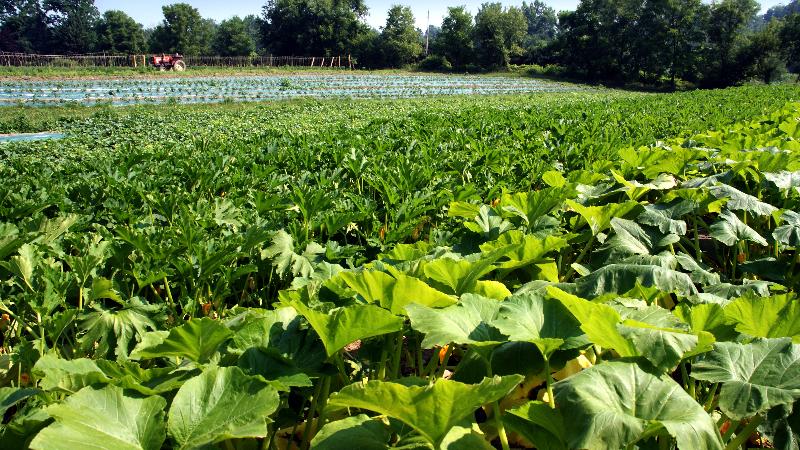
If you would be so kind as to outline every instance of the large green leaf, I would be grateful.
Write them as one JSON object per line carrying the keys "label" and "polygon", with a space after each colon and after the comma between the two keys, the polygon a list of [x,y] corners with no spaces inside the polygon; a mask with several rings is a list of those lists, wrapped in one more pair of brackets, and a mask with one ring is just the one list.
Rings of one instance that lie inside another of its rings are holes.
{"label": "large green leaf", "polygon": [[330,397],[329,405],[364,409],[380,413],[399,420],[415,429],[437,447],[453,427],[472,414],[480,406],[499,399],[509,393],[524,377],[517,375],[489,378],[476,385],[469,385],[446,379],[439,379],[432,385],[420,381],[423,385],[410,385],[393,382],[372,381],[347,386]]}
{"label": "large green leaf", "polygon": [[413,329],[426,335],[421,345],[424,349],[451,344],[493,345],[507,341],[506,337],[495,327],[494,323],[501,305],[499,301],[472,294],[465,294],[457,305],[441,309],[435,309],[415,304],[408,305],[407,310]]}
{"label": "large green leaf", "polygon": [[607,362],[587,369],[554,385],[555,399],[560,410],[570,418],[564,421],[569,448],[600,449],[621,449],[651,434],[667,433],[675,439],[680,449],[722,449],[722,443],[714,421],[697,402],[667,375],[657,376],[644,371],[636,363],[622,362]]}
{"label": "large green leaf", "polygon": [[154,319],[162,319],[164,315],[162,306],[145,304],[141,300],[134,298],[124,304],[123,309],[108,309],[96,304],[92,306],[95,311],[81,316],[80,328],[86,333],[79,339],[85,349],[93,349],[98,356],[105,357],[113,350],[114,355],[119,359],[127,359],[132,342],[148,331],[153,331],[158,328]]}
{"label": "large green leaf", "polygon": [[781,216],[781,220],[786,224],[777,227],[773,233],[775,240],[783,244],[796,247],[800,246],[800,214],[790,210],[785,210]]}
{"label": "large green leaf", "polygon": [[648,205],[644,207],[644,211],[638,216],[637,221],[642,224],[658,227],[661,232],[666,234],[671,233],[679,235],[685,235],[687,231],[687,224],[681,218],[693,212],[696,206],[693,201],[679,200],[666,204],[660,204]]}
{"label": "large green leaf", "polygon": [[624,219],[612,218],[611,225],[614,231],[614,235],[605,242],[605,248],[624,254],[645,255],[650,255],[655,253],[659,249],[675,243],[679,241],[679,236],[672,234],[663,234],[659,231],[653,228],[647,230],[634,221]]}
{"label": "large green leaf", "polygon": [[768,245],[767,241],[761,236],[755,230],[744,223],[732,212],[728,210],[724,210],[720,215],[720,220],[711,225],[710,230],[710,235],[724,244],[728,246],[734,246],[737,242],[744,241],[750,241],[764,246]]}
{"label": "large green leaf", "polygon": [[478,254],[462,259],[454,259],[450,257],[439,258],[425,263],[423,269],[425,276],[441,289],[460,296],[465,293],[474,293],[481,277],[495,270],[494,262],[521,244],[514,244],[505,246],[493,247],[489,253]]}
{"label": "large green leaf", "polygon": [[684,322],[689,325],[691,330],[695,333],[703,331],[709,332],[714,336],[717,341],[731,340],[735,338],[738,333],[734,329],[734,327],[730,324],[722,306],[715,303],[710,303],[694,305],[690,305],[683,303],[675,307],[674,314]]}
{"label": "large green leaf", "polygon": [[629,340],[640,354],[650,362],[656,368],[663,372],[667,372],[673,368],[684,358],[697,352],[709,351],[714,340],[713,336],[708,333],[701,331],[699,336],[685,330],[653,326],[649,324],[632,320],[627,320],[618,326],[620,334]]}
{"label": "large green leaf", "polygon": [[615,203],[611,203],[600,206],[585,206],[571,200],[567,200],[567,205],[583,217],[590,227],[594,236],[607,229],[611,226],[611,220],[616,217],[621,218],[629,216],[635,216],[641,213],[643,208],[637,201],[629,201],[621,204]]}
{"label": "large green leaf", "polygon": [[374,305],[357,305],[337,308],[324,312],[313,309],[296,299],[291,305],[309,322],[321,339],[329,356],[331,356],[349,344],[358,340],[400,331],[403,325],[403,319],[386,310]]}
{"label": "large green leaf", "polygon": [[85,358],[70,360],[61,359],[52,354],[46,354],[37,361],[32,371],[35,376],[41,379],[39,383],[40,388],[47,391],[57,391],[69,393],[74,393],[89,385],[108,382],[109,378],[105,374],[98,366],[96,362]]}
{"label": "large green leaf", "polygon": [[443,307],[452,305],[456,302],[456,298],[439,291],[419,279],[398,273],[393,276],[383,272],[375,271],[364,271],[360,272],[343,272],[338,276],[369,303],[377,303],[382,307],[391,311],[395,314],[404,314],[406,306],[410,303],[414,303],[431,307]]}
{"label": "large green leaf", "polygon": [[722,388],[719,395],[719,406],[724,413],[733,419],[744,419],[766,411],[775,406],[791,404],[800,397],[800,345],[793,345],[790,338],[779,339],[758,339],[746,345],[732,342],[718,342],[712,352],[706,354],[692,366],[691,376],[700,380],[722,383]]}
{"label": "large green leaf", "polygon": [[323,247],[316,243],[312,242],[307,245],[303,253],[299,254],[295,253],[294,242],[292,236],[283,230],[279,230],[272,238],[272,245],[261,252],[261,259],[270,258],[274,261],[272,263],[280,277],[286,277],[289,275],[307,277],[311,276],[315,269],[315,267],[321,260],[321,255],[326,251]]}
{"label": "large green leaf", "polygon": [[387,425],[379,421],[372,419],[366,415],[361,414],[356,416],[343,419],[326,424],[316,435],[311,443],[311,448],[318,450],[350,450],[354,449],[373,450],[385,450],[389,448],[388,443],[391,437],[391,431]]}
{"label": "large green leaf", "polygon": [[123,389],[115,386],[107,386],[103,388],[87,387],[68,398],[62,403],[48,407],[47,411],[56,421],[40,432],[30,445],[34,449],[61,450],[83,450],[87,448],[117,449],[124,450],[160,450],[165,439],[164,409],[167,403],[162,397],[156,396],[141,398],[125,396]]}
{"label": "large green leaf", "polygon": [[155,344],[144,341],[135,348],[131,355],[131,359],[151,359],[161,357],[184,357],[198,363],[207,363],[224,342],[225,343],[234,333],[219,322],[206,317],[201,319],[193,319],[178,327],[171,329],[164,340]]}
{"label": "large green leaf", "polygon": [[269,347],[278,341],[297,317],[296,311],[290,307],[284,307],[273,310],[249,310],[228,320],[226,324],[234,333],[228,348],[231,352],[240,353],[254,347]]}
{"label": "large green leaf", "polygon": [[36,389],[30,389],[10,387],[0,388],[0,416],[4,415],[8,409],[14,406],[20,402],[40,392]]}
{"label": "large green leaf", "polygon": [[796,343],[800,343],[800,302],[792,295],[780,295],[767,298],[743,297],[725,306],[724,310],[726,318],[736,325],[736,330],[753,337],[771,338],[790,337]]}
{"label": "large green leaf", "polygon": [[500,262],[497,266],[502,269],[515,269],[528,266],[535,264],[542,264],[554,261],[550,258],[547,258],[547,254],[557,251],[567,246],[568,242],[565,238],[558,236],[547,236],[542,239],[536,237],[532,235],[526,235],[517,230],[512,230],[501,235],[497,240],[483,244],[480,248],[485,253],[491,253],[496,250],[502,248],[508,248],[516,244],[522,244],[512,247],[510,251],[506,251],[504,257],[508,259]]}
{"label": "large green leaf", "polygon": [[534,294],[524,294],[519,296],[515,296],[503,302],[501,307],[500,318],[495,323],[498,329],[503,333],[509,336],[509,340],[530,342],[537,346],[544,356],[548,357],[556,350],[560,348],[567,349],[575,348],[588,344],[583,332],[580,327],[581,324],[560,301]]}
{"label": "large green leaf", "polygon": [[635,180],[627,180],[620,174],[612,169],[612,175],[619,183],[624,186],[620,189],[632,200],[637,200],[651,190],[669,190],[677,185],[676,179],[671,175],[660,173],[655,179],[648,183],[641,183]]}
{"label": "large green leaf", "polygon": [[176,394],[169,411],[168,426],[170,435],[180,449],[200,448],[231,439],[265,437],[267,433],[268,416],[277,410],[280,402],[277,391],[262,379],[245,375],[238,367],[213,367],[207,369],[200,375],[186,382]]}
{"label": "large green leaf", "polygon": [[658,266],[648,265],[622,264],[609,264],[576,281],[577,295],[584,298],[593,298],[608,294],[624,294],[639,286],[656,288],[664,292],[674,293],[686,297],[697,294],[697,289],[688,275],[669,269]]}
{"label": "large green leaf", "polygon": [[519,217],[523,219],[527,225],[531,225],[540,218],[550,213],[564,201],[564,190],[556,188],[547,188],[537,191],[508,194],[508,193],[502,195],[498,206],[504,211]]}
{"label": "large green leaf", "polygon": [[744,211],[755,215],[766,216],[770,215],[777,210],[777,208],[737,189],[725,184],[718,184],[709,188],[710,193],[719,199],[727,199],[726,207],[730,209]]}
{"label": "large green leaf", "polygon": [[507,411],[503,419],[504,423],[513,431],[523,436],[539,450],[567,450],[564,420],[560,410],[551,408],[549,404],[538,401],[532,401],[521,406]]}
{"label": "large green leaf", "polygon": [[607,305],[589,301],[567,293],[551,286],[547,288],[548,295],[560,301],[581,324],[581,328],[586,334],[591,342],[605,348],[611,348],[615,350],[622,356],[627,357],[640,355],[633,344],[620,333],[618,325],[622,320],[619,313],[613,308]]}

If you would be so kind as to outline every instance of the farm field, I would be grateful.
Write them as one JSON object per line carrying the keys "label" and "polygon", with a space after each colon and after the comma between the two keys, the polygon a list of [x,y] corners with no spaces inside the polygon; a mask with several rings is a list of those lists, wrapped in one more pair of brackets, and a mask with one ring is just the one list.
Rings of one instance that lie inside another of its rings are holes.
{"label": "farm field", "polygon": [[255,101],[289,99],[306,97],[317,98],[406,98],[451,95],[486,95],[578,91],[585,90],[579,86],[533,79],[483,76],[427,75],[363,75],[359,74],[329,75],[252,76],[211,77],[114,79],[67,80],[56,81],[48,80],[28,81],[0,80],[0,106],[19,104],[42,105],[64,103],[94,104],[107,102],[116,105],[171,102],[184,103],[200,103],[230,101]]}
{"label": "farm field", "polygon": [[399,99],[300,99],[280,102],[125,106],[5,107],[0,132],[64,132],[63,140],[0,144],[0,412],[0,448],[79,449],[90,443],[118,448],[326,449],[657,448],[705,449],[792,448],[799,432],[794,404],[800,396],[800,308],[796,307],[800,273],[800,87],[786,84],[664,94],[596,90]]}

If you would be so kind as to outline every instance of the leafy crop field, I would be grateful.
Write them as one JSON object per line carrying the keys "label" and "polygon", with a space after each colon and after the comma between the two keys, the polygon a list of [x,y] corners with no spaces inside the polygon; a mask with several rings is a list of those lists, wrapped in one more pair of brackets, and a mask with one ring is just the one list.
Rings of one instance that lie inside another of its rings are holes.
{"label": "leafy crop field", "polygon": [[675,448],[687,449],[796,448],[798,419],[793,407],[800,394],[800,309],[797,302],[800,222],[800,87],[786,85],[658,95],[613,92],[395,100],[334,100],[241,105],[101,108],[86,118],[58,122],[64,141],[0,144],[0,399],[2,448],[83,449],[90,443],[100,448],[346,449]]}
{"label": "leafy crop field", "polygon": [[35,81],[0,81],[0,106],[19,104],[41,105],[71,103],[89,104],[106,103],[121,105],[170,102],[187,103],[210,103],[226,101],[261,101],[309,97],[314,98],[406,98],[462,94],[479,95],[545,92],[580,91],[585,89],[573,85],[532,79],[503,77],[430,75],[291,75],[284,77],[273,76],[249,77],[208,77],[87,80]]}

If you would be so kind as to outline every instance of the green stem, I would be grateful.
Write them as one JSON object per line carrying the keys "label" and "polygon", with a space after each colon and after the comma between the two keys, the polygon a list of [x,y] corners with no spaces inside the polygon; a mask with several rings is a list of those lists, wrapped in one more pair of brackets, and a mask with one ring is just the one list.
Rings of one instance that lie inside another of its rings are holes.
{"label": "green stem", "polygon": [[[169,305],[172,311],[174,316],[178,315],[176,310],[174,301],[170,286],[170,285],[166,276],[163,279],[164,284],[167,295],[167,297],[169,301]],[[179,318],[175,317],[176,322]]]}
{"label": "green stem", "polygon": [[392,379],[396,379],[399,378],[400,366],[403,344],[403,333],[399,332],[396,337],[395,350],[392,359]]}
{"label": "green stem", "polygon": [[315,389],[306,419],[306,425],[304,430],[302,442],[300,448],[302,450],[307,450],[310,443],[310,437],[314,416],[316,412],[319,399],[324,381],[320,380]]}
{"label": "green stem", "polygon": [[78,289],[78,310],[81,311],[83,310],[83,287],[81,284]]}
{"label": "green stem", "polygon": [[377,380],[386,380],[386,361],[388,357],[387,345],[384,338],[384,344],[381,348],[381,351],[379,359],[379,364],[377,376]]}
{"label": "green stem", "polygon": [[697,217],[695,214],[693,222],[694,242],[694,247],[696,255],[695,254],[696,258],[699,262],[701,260],[702,254],[700,247],[699,238],[699,234],[697,222]]}
{"label": "green stem", "polygon": [[235,450],[235,448],[230,440],[226,440],[225,442],[224,440],[224,446],[226,450]]}
{"label": "green stem", "polygon": [[706,411],[709,412],[714,408],[716,392],[719,384],[713,383],[710,387],[706,398],[703,404]]}
{"label": "green stem", "polygon": [[[585,246],[582,251],[577,258],[572,264],[580,264],[586,256],[590,250],[596,238],[593,234]],[[575,268],[571,266],[570,269],[562,281],[568,281],[572,276],[575,272]]]}
{"label": "green stem", "polygon": [[340,350],[335,357],[335,362],[343,385],[348,385],[350,380],[347,374],[346,369],[344,365],[344,361],[343,350]]}
{"label": "green stem", "polygon": [[[510,447],[506,431],[502,420],[500,406],[499,408],[499,403],[496,399],[492,404],[493,410],[493,417],[501,444],[502,450],[510,450]],[[487,366],[488,377],[493,377],[491,357],[488,360],[484,359]]]}
{"label": "green stem", "polygon": [[545,369],[546,375],[546,389],[548,397],[548,401],[549,405],[552,409],[556,408],[552,386],[553,385],[553,381],[550,364],[549,362],[549,358],[544,358]]}
{"label": "green stem", "polygon": [[495,424],[497,429],[501,444],[503,450],[510,450],[510,447],[506,431],[501,417],[501,413],[498,400],[493,402],[494,416]]}
{"label": "green stem", "polygon": [[[326,419],[326,407],[329,395],[330,395],[331,378],[332,377],[328,376],[324,379],[322,392],[320,397],[320,401],[318,404],[318,417],[316,425],[313,432],[311,436],[315,436],[318,431],[323,427]],[[310,447],[310,440],[308,444]]]}
{"label": "green stem", "polygon": [[735,439],[728,443],[724,450],[734,450],[742,446],[753,433],[756,429],[763,421],[764,417],[760,415],[756,415],[750,422],[742,431],[737,434]]}
{"label": "green stem", "polygon": [[681,375],[684,383],[684,387],[692,398],[696,400],[696,387],[693,379],[689,377],[685,361],[680,364]]}
{"label": "green stem", "polygon": [[[436,372],[438,368],[439,361],[438,354],[434,351],[427,365],[422,369],[421,377],[424,378]],[[420,357],[421,359],[421,354]]]}

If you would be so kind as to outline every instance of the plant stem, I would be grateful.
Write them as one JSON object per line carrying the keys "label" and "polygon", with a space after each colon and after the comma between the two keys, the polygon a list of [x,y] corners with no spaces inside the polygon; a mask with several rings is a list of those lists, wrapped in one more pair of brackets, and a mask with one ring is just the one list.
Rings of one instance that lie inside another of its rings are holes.
{"label": "plant stem", "polygon": [[764,416],[756,415],[750,422],[742,431],[737,434],[735,439],[728,443],[724,450],[734,450],[742,446],[753,433],[756,429],[764,420]]}
{"label": "plant stem", "polygon": [[306,419],[306,423],[300,448],[302,450],[306,450],[310,442],[310,436],[315,413],[316,413],[318,403],[324,381],[321,379],[315,389]]}
{"label": "plant stem", "polygon": [[[324,379],[322,391],[320,398],[320,402],[318,402],[318,417],[316,425],[313,432],[311,433],[311,437],[315,436],[318,431],[323,427],[326,417],[326,407],[328,398],[330,394],[331,377],[327,375]],[[310,447],[310,440],[308,444]]]}
{"label": "plant stem", "polygon": [[507,434],[502,421],[500,408],[499,406],[499,402],[495,400],[493,403],[494,414],[495,424],[497,429],[501,444],[503,450],[510,450],[510,446],[508,440]]}
{"label": "plant stem", "polygon": [[556,408],[552,386],[553,382],[549,360],[549,358],[544,358],[545,369],[546,375],[546,389],[548,397],[548,401],[549,405],[552,409]]}
{"label": "plant stem", "polygon": [[[592,235],[585,246],[582,251],[573,263],[573,264],[579,264],[586,256],[590,250],[592,245],[596,239],[595,235]],[[575,268],[571,266],[570,269],[563,279],[562,281],[568,281],[572,276],[575,272]]]}
{"label": "plant stem", "polygon": [[713,409],[714,405],[714,401],[718,385],[715,383],[710,386],[709,391],[705,400],[703,404],[706,411],[709,412]]}
{"label": "plant stem", "polygon": [[386,374],[386,361],[388,357],[387,344],[384,338],[384,344],[381,348],[377,378],[379,380],[385,380]]}
{"label": "plant stem", "polygon": [[684,383],[684,387],[692,398],[696,400],[696,389],[695,384],[693,379],[689,377],[685,362],[680,363],[680,369],[682,377]]}
{"label": "plant stem", "polygon": [[395,347],[395,349],[392,360],[392,370],[391,374],[393,379],[399,378],[400,364],[403,345],[403,335],[402,331],[397,333]]}
{"label": "plant stem", "polygon": [[[163,279],[168,300],[169,300],[169,305],[172,310],[174,316],[177,316],[177,313],[174,302],[173,295],[172,296],[170,285],[166,276]],[[177,321],[177,317],[175,317],[176,322]]]}

